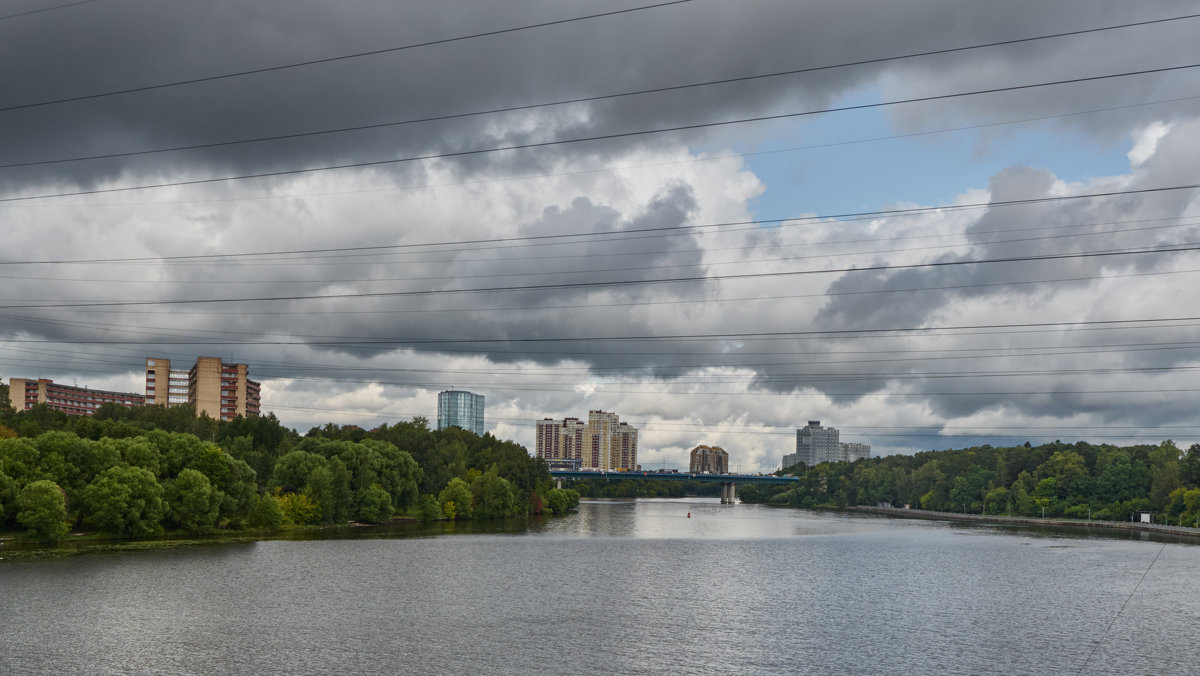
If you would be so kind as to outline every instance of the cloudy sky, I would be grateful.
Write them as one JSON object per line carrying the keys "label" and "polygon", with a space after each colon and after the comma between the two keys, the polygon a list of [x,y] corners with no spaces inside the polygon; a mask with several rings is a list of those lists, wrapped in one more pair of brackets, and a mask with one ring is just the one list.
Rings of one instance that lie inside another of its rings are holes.
{"label": "cloudy sky", "polygon": [[0,377],[45,377],[106,389],[141,391],[145,356],[190,360],[201,354],[247,363],[263,385],[263,406],[300,431],[328,421],[365,426],[436,414],[436,392],[452,387],[485,394],[490,432],[532,446],[535,420],[609,410],[640,428],[643,466],[686,466],[687,450],[700,443],[722,445],[742,472],[774,469],[794,445],[794,428],[818,419],[881,453],[1056,440],[1200,442],[1200,293],[1200,103],[1200,6],[1193,2],[914,0],[898,3],[833,0],[692,0],[671,3],[457,0],[438,2],[262,0],[164,3],[147,0],[13,0],[0,14]]}

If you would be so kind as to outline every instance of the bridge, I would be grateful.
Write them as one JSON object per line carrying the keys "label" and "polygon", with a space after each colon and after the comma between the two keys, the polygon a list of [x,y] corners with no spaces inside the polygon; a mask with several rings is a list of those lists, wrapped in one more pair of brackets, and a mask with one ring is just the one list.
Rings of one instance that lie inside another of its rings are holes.
{"label": "bridge", "polygon": [[722,474],[641,471],[568,470],[553,470],[549,472],[556,482],[556,486],[561,488],[563,480],[582,480],[586,479],[623,480],[683,481],[721,484],[721,504],[733,504],[735,500],[735,484],[758,484],[781,485],[799,483],[799,477],[789,476]]}

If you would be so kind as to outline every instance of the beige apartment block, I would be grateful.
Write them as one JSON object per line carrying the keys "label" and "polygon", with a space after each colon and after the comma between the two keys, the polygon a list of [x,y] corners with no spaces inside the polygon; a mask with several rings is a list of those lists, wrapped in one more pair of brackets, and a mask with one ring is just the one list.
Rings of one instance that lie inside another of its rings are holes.
{"label": "beige apartment block", "polygon": [[146,404],[173,406],[190,404],[195,407],[197,414],[204,413],[218,420],[231,420],[239,416],[259,415],[260,409],[260,384],[248,378],[248,368],[247,364],[225,363],[219,358],[211,357],[199,357],[187,370],[173,369],[170,359],[146,358]]}
{"label": "beige apartment block", "polygon": [[28,410],[39,404],[72,415],[91,416],[103,403],[114,403],[126,406],[140,406],[144,404],[144,398],[141,394],[99,390],[57,383],[49,379],[37,379],[9,378],[9,399],[12,407],[18,411]]}
{"label": "beige apartment block", "polygon": [[618,414],[596,410],[589,413],[586,423],[578,418],[566,418],[562,420],[546,419],[537,422],[537,431],[535,449],[536,456],[549,461],[573,461],[583,468],[611,470],[637,470],[637,429],[620,421]]}

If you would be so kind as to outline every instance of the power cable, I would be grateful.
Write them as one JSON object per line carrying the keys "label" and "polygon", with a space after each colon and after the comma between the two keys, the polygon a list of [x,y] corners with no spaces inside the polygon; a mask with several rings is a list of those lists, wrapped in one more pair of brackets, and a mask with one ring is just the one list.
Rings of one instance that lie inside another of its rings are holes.
{"label": "power cable", "polygon": [[[891,337],[899,335],[926,335],[939,331],[955,331],[954,335],[973,335],[977,331],[994,329],[1065,328],[1098,327],[1109,328],[1137,325],[1133,328],[1157,328],[1168,322],[1200,322],[1200,316],[1180,317],[989,324],[816,330],[730,333],[708,333],[661,335],[547,337],[460,338],[362,339],[345,339],[328,342],[261,341],[233,341],[220,344],[233,345],[268,345],[347,346],[359,344],[395,346],[402,345],[495,344],[518,343],[562,343],[610,341],[617,342],[652,342],[682,340],[714,340],[791,339],[800,337],[845,338],[856,336]],[[6,343],[37,343],[139,345],[146,342],[125,340],[103,341],[60,339],[33,339],[9,338]],[[180,342],[171,344],[185,345],[217,343]]]}
{"label": "power cable", "polygon": [[655,4],[617,10],[552,21],[428,41],[395,47],[367,51],[276,66],[245,70],[236,72],[124,89],[0,107],[0,112],[32,108],[168,88],[234,78],[254,74],[268,73],[314,65],[335,62],[468,40],[572,23],[688,3],[694,0],[670,0]]}
{"label": "power cable", "polygon": [[[390,165],[412,162],[463,157],[494,153],[661,134],[802,117],[821,114],[933,101],[1062,85],[1185,70],[1200,67],[1200,63],[1054,81],[994,88],[824,109],[759,116],[646,130],[640,130],[478,149],[438,153],[380,160],[354,162],[314,167],[148,184],[0,198],[0,203],[19,202],[52,198],[115,193],[161,188],[200,185],[231,181],[288,176],[346,169]],[[675,0],[679,2],[692,0]]]}
{"label": "power cable", "polygon": [[[1200,225],[1200,221],[1146,227],[1008,239],[997,239],[915,247],[842,252],[768,258],[743,258],[727,261],[708,261],[654,266],[654,270],[708,269],[721,266],[777,263],[871,255],[905,253],[1005,244],[1019,244],[1069,238],[1074,239],[1178,228]],[[523,278],[622,272],[645,271],[648,266],[627,266],[623,267],[568,269],[563,270],[510,272],[477,275],[471,274],[450,274],[445,266],[440,269],[448,274],[439,276],[373,277],[342,279],[328,279],[316,277],[305,279],[178,279],[170,281],[172,285],[206,285],[318,284],[325,285],[335,284],[463,280],[470,279]],[[415,261],[407,265],[420,265],[483,262],[510,262],[518,260],[545,260],[582,257],[592,259],[609,256],[629,257],[638,255],[655,256],[665,253],[660,250],[634,253],[612,254],[574,254],[559,256],[498,258],[486,259]],[[17,279],[71,283],[86,283],[162,285],[162,280],[142,279],[81,278],[36,276],[0,275],[0,279]],[[772,247],[773,251],[798,247],[813,248],[815,244],[795,244]],[[669,253],[695,253],[724,250],[715,249],[670,250]],[[981,233],[973,232],[938,236],[975,237]],[[884,237],[860,242],[894,241]],[[737,251],[753,250],[757,247],[734,247]],[[1071,225],[1052,228],[1063,229],[1087,226]],[[932,236],[917,236],[896,239],[928,238]],[[832,245],[839,242],[821,242],[820,245]],[[38,298],[36,302],[56,302]],[[35,299],[21,298],[24,303]]]}
{"label": "power cable", "polygon": [[[900,134],[739,153],[735,155],[717,155],[640,164],[626,164],[597,168],[535,174],[526,174],[494,178],[349,190],[327,190],[319,192],[296,192],[249,196],[216,197],[201,199],[168,200],[129,202],[98,202],[70,205],[80,207],[161,206],[187,204],[202,204],[285,199],[293,199],[298,196],[315,197],[354,195],[367,193],[392,192],[530,180],[544,178],[585,175],[625,170],[651,168],[727,160],[735,157],[742,158],[910,138],[1003,126],[1067,117],[1196,100],[1200,95],[1155,100],[1134,104],[1092,109],[1002,121]],[[0,204],[0,208],[45,208],[50,205],[24,204]]]}
{"label": "power cable", "polygon": [[80,1],[54,6],[12,14],[0,16],[0,21],[21,17],[63,9],[91,3],[99,1],[97,0],[80,0]]}
{"label": "power cable", "polygon": [[[640,301],[616,303],[586,303],[563,305],[500,306],[455,308],[401,308],[382,310],[224,311],[175,311],[171,315],[204,316],[302,316],[396,314],[511,312],[519,310],[538,311],[580,310],[615,307],[634,307],[704,303],[749,302],[760,302],[811,298],[970,289],[1020,286],[1200,273],[1200,269],[1188,269],[1124,274],[1105,274],[1077,277],[918,287],[907,287],[818,293],[690,299],[677,299],[662,301]],[[157,330],[170,330],[170,327],[105,324],[90,322],[78,322],[71,325],[96,326],[110,328]],[[4,315],[11,319],[51,323],[65,323],[61,321],[23,315]],[[161,315],[159,311],[126,310],[121,314],[146,314]],[[72,314],[109,312],[106,310],[73,309]],[[30,307],[34,312],[62,312],[61,310]],[[233,332],[238,333],[257,334],[262,332]]]}
{"label": "power cable", "polygon": [[1116,190],[1056,196],[909,208],[877,210],[716,223],[597,231],[489,238],[404,244],[281,250],[254,252],[80,259],[0,260],[0,266],[23,265],[119,263],[222,260],[263,256],[294,256],[320,253],[411,250],[442,246],[489,245],[513,242],[532,242],[590,237],[606,237],[668,232],[687,232],[735,226],[760,226],[764,224],[798,225],[826,221],[886,216],[910,216],[1001,207],[1033,205],[1111,197],[1155,194],[1200,188],[1198,183],[1136,189]]}
{"label": "power cable", "polygon": [[[731,364],[711,363],[663,364],[660,368],[735,368],[779,365],[830,364],[862,364],[866,363],[1027,358],[1033,356],[1069,356],[1137,352],[1195,350],[1200,349],[1200,341],[1108,343],[1069,345],[1036,345],[965,348],[863,350],[824,350],[718,353],[699,353],[689,356],[714,358],[768,356],[777,358],[795,356],[814,357],[812,362],[794,361],[783,363],[743,363]],[[52,357],[51,361],[7,359],[4,363],[25,365],[38,364],[61,365],[64,359],[82,358],[89,362],[125,366],[131,366],[130,356],[139,357],[131,362],[139,364],[144,352],[129,350],[118,353],[90,350],[86,353],[8,345],[0,346],[0,350]],[[323,371],[385,373],[402,370],[378,365],[354,366],[343,364],[320,364],[307,361],[301,363],[254,359],[256,367],[287,369],[291,371]],[[576,355],[599,356],[677,356],[659,352],[609,352],[593,351],[588,353],[564,352],[555,354],[561,357]],[[590,366],[577,369],[547,368],[540,370],[575,371],[589,374],[623,370],[639,371],[660,367],[611,367]],[[435,372],[446,374],[476,374],[484,371],[477,369],[442,369]],[[529,367],[515,367],[510,370],[491,368],[485,372],[505,374]],[[889,355],[886,359],[863,359],[859,355]],[[837,360],[829,359],[843,355],[855,355],[853,359]],[[922,355],[926,356],[897,357],[895,355]],[[173,359],[178,355],[162,355]]]}
{"label": "power cable", "polygon": [[1154,557],[1133,589],[1125,600],[1121,607],[1114,616],[1099,639],[1095,643],[1087,658],[1076,673],[1080,674],[1084,673],[1087,665],[1095,654],[1099,647],[1110,631],[1115,622],[1139,588],[1165,548],[1165,542]]}
{"label": "power cable", "polygon": [[330,129],[161,148],[54,159],[0,164],[0,169],[148,155],[317,136],[385,128],[487,115],[516,112],[559,106],[736,83],[836,69],[1010,45],[1198,18],[1200,13],[1167,18],[994,42],[827,65],[653,88],[489,109]]}
{"label": "power cable", "polygon": [[306,294],[231,298],[44,303],[36,305],[0,305],[0,309],[102,307],[259,302],[422,296],[475,293],[497,293],[575,288],[601,288],[624,286],[687,283],[789,277],[822,274],[875,272],[891,270],[923,269],[986,264],[1064,260],[1088,258],[1188,252],[1200,250],[1200,245],[1190,243],[1186,245],[1173,245],[1169,247],[1022,256],[954,261],[940,261],[921,263],[821,269],[664,278],[640,280],[617,280],[468,288],[326,294]]}

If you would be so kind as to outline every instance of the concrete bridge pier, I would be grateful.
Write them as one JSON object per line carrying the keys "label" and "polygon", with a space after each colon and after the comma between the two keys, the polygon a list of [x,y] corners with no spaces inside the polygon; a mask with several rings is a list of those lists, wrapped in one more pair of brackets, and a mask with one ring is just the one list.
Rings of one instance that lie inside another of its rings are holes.
{"label": "concrete bridge pier", "polygon": [[563,479],[560,477],[556,477],[555,480],[555,487],[558,489],[562,489],[563,485]]}
{"label": "concrete bridge pier", "polygon": [[736,504],[735,484],[731,482],[726,482],[721,484],[721,504]]}

